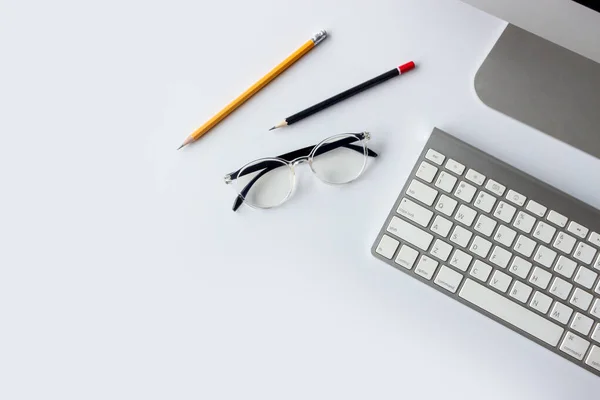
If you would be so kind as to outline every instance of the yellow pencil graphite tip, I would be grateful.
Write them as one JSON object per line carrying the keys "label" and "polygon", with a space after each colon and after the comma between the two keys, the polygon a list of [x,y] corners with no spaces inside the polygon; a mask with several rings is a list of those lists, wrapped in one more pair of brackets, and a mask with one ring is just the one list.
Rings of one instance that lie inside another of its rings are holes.
{"label": "yellow pencil graphite tip", "polygon": [[184,147],[185,147],[186,144],[184,144],[186,143],[182,144],[176,149],[179,150]]}

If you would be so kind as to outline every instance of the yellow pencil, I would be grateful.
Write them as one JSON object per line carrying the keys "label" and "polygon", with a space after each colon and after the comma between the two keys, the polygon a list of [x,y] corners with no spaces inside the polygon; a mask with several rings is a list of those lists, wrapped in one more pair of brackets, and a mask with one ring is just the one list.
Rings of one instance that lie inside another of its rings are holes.
{"label": "yellow pencil", "polygon": [[270,82],[302,57],[328,36],[326,30],[320,30],[314,36],[257,82],[240,95],[204,124],[193,132],[183,143],[178,149],[179,149],[197,140],[220,122]]}

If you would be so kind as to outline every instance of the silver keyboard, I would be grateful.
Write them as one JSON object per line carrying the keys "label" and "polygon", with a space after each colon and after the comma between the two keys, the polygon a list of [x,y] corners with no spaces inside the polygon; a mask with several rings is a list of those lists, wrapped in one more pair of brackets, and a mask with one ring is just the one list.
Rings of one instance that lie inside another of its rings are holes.
{"label": "silver keyboard", "polygon": [[430,138],[372,247],[374,256],[460,302],[506,326],[600,377],[600,211],[593,208],[455,138],[436,128]]}

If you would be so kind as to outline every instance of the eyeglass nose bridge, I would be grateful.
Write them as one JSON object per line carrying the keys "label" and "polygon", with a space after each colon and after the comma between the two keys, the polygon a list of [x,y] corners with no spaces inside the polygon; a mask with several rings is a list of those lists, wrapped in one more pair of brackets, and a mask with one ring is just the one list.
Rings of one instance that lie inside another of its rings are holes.
{"label": "eyeglass nose bridge", "polygon": [[299,157],[295,159],[290,162],[293,167],[294,167],[301,164],[306,163],[309,161],[309,157],[307,156],[303,156],[305,157]]}

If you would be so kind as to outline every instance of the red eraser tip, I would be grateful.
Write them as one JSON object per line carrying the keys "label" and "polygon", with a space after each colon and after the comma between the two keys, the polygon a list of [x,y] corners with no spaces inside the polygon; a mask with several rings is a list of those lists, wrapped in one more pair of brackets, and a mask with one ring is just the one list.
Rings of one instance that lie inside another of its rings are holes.
{"label": "red eraser tip", "polygon": [[412,61],[409,62],[398,67],[398,71],[399,70],[401,74],[409,71],[415,68],[415,63]]}

